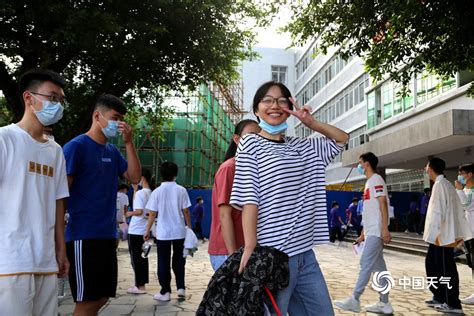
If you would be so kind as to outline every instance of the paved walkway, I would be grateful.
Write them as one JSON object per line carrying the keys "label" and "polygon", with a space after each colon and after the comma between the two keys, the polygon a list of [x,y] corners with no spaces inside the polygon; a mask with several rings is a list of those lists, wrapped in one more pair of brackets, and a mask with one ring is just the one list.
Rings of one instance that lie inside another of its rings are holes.
{"label": "paved walkway", "polygon": [[[156,267],[156,249],[151,256],[150,275],[150,283],[147,287],[150,294],[140,295],[132,295],[126,294],[126,289],[133,284],[133,274],[126,242],[122,242],[119,247],[118,257],[119,265],[119,273],[117,297],[113,299],[101,310],[100,315],[105,316],[129,315],[134,316],[156,315],[169,316],[186,316],[194,315],[213,271],[210,265],[207,253],[207,243],[203,244],[193,258],[187,259],[186,270],[186,280],[187,292],[185,300],[177,300],[174,292],[170,302],[160,302],[153,300],[152,296],[160,289],[155,275]],[[390,293],[392,304],[395,310],[394,315],[414,316],[419,315],[442,315],[432,309],[425,306],[424,300],[431,297],[429,290],[421,290],[413,289],[411,285],[407,285],[405,290],[399,283],[400,279],[410,280],[414,277],[423,277],[425,274],[423,257],[389,251],[385,251],[385,258],[389,269],[395,281],[395,286]],[[353,252],[351,245],[337,247],[333,245],[315,246],[316,253],[326,279],[332,299],[339,299],[349,296],[357,278],[359,257]],[[461,298],[474,293],[474,282],[472,278],[470,269],[465,265],[458,264],[458,271],[460,275],[460,286]],[[66,297],[60,300],[59,309],[60,315],[71,315],[74,305],[69,291],[66,291]],[[361,307],[377,301],[378,295],[369,285],[361,298]],[[464,306],[465,315],[474,315],[474,306]],[[335,308],[336,315],[355,315],[350,312],[341,312]],[[366,311],[359,314],[365,315]]]}

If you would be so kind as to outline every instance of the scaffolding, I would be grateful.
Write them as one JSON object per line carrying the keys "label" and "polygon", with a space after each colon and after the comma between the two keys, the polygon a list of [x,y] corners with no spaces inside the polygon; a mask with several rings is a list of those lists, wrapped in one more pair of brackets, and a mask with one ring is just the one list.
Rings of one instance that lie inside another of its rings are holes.
{"label": "scaffolding", "polygon": [[243,86],[242,79],[231,84],[227,85],[210,82],[208,85],[211,91],[221,105],[225,113],[227,113],[234,124],[237,124],[243,117],[246,113],[243,108]]}
{"label": "scaffolding", "polygon": [[159,166],[163,161],[175,162],[179,168],[177,182],[188,188],[212,188],[214,176],[220,164],[223,160],[229,143],[233,136],[234,124],[231,118],[209,87],[202,84],[197,91],[187,98],[187,103],[182,102],[172,121],[172,126],[164,131],[164,140],[157,139],[144,131],[138,132],[135,138],[135,142],[140,160],[143,167],[149,168],[160,182]]}

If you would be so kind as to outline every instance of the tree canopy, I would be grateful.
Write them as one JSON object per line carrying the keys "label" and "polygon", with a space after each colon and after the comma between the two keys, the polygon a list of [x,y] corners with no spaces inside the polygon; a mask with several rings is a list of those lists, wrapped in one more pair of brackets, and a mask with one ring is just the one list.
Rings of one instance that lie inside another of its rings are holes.
{"label": "tree canopy", "polygon": [[294,43],[302,43],[319,35],[319,48],[324,53],[331,46],[340,46],[340,53],[344,58],[353,55],[362,57],[371,76],[377,80],[389,74],[396,80],[407,84],[414,73],[426,69],[445,77],[462,70],[474,70],[474,7],[471,0],[387,0],[311,0],[292,4],[295,19],[285,29],[291,32]]}
{"label": "tree canopy", "polygon": [[[254,36],[248,28],[242,27],[241,21],[248,17],[263,23],[269,9],[252,1],[213,0],[150,0],[132,1],[104,0],[100,1],[68,0],[21,1],[13,0],[3,0],[0,10],[0,87],[6,99],[8,108],[16,121],[22,117],[23,109],[16,84],[20,74],[32,68],[39,67],[48,68],[64,75],[68,82],[66,97],[69,103],[63,119],[55,129],[56,138],[61,142],[87,129],[95,99],[102,93],[110,93],[120,97],[128,96],[127,100],[136,106],[143,101],[159,101],[161,92],[167,89],[176,91],[192,88],[203,82],[210,81],[225,83],[237,78],[237,67],[242,59],[253,56],[250,49]],[[169,115],[169,109],[143,108],[139,106],[133,110],[156,116],[153,122],[159,124],[160,115]]]}

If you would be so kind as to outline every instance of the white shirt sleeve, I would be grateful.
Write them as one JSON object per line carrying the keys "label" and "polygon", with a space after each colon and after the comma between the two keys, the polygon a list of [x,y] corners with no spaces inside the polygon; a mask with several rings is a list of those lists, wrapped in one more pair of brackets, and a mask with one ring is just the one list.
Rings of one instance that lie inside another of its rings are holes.
{"label": "white shirt sleeve", "polygon": [[153,212],[158,212],[157,207],[158,204],[156,200],[157,199],[157,195],[155,191],[153,191],[146,205],[146,209]]}
{"label": "white shirt sleeve", "polygon": [[426,220],[425,225],[425,232],[423,238],[425,241],[434,244],[441,231],[442,215],[442,209],[441,209],[446,202],[443,202],[444,196],[441,184],[436,182],[432,189],[432,192],[428,207]]}
{"label": "white shirt sleeve", "polygon": [[146,204],[145,206],[144,203],[145,205],[143,190],[140,190],[135,193],[135,194],[133,206],[134,210],[139,209],[145,209]]}
{"label": "white shirt sleeve", "polygon": [[183,186],[182,190],[181,199],[181,205],[182,205],[181,209],[183,209],[191,207],[192,204],[191,204],[189,196],[185,188]]}
{"label": "white shirt sleeve", "polygon": [[66,171],[66,163],[63,152],[59,146],[58,153],[58,157],[55,169],[57,169],[52,171],[54,174],[56,186],[56,200],[61,199],[69,196],[69,190]]}
{"label": "white shirt sleeve", "polygon": [[374,195],[374,197],[387,196],[387,190],[386,185],[382,177],[378,175],[374,178],[374,180],[371,184],[371,189]]}

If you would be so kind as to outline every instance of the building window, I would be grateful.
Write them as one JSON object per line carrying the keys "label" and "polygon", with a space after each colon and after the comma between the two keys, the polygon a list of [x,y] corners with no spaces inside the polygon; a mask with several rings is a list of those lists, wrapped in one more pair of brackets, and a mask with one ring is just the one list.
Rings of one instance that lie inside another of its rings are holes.
{"label": "building window", "polygon": [[[348,63],[352,58],[351,56],[347,61],[343,59],[339,55],[335,55],[315,74],[312,78],[301,90],[300,95],[304,90],[308,89],[309,92],[308,99],[310,99],[314,96],[336,76]],[[301,76],[311,62],[311,56],[307,56],[298,63],[296,67],[297,75],[297,79]],[[310,85],[314,85],[312,89],[310,89]],[[368,80],[365,84],[368,86]],[[362,86],[365,85],[362,82]]]}
{"label": "building window", "polygon": [[425,71],[417,75],[417,104],[421,104],[436,96],[441,93],[448,91],[456,87],[456,81],[454,76],[444,81],[440,80],[436,75],[430,74],[426,71]]}
{"label": "building window", "polygon": [[367,97],[367,126],[369,129],[374,127],[376,124],[376,118],[375,99],[375,91],[373,91],[369,93]]}
{"label": "building window", "polygon": [[384,120],[389,118],[392,117],[393,113],[393,107],[392,103],[393,99],[393,93],[392,86],[391,82],[385,82],[382,86],[382,98],[383,118]]}
{"label": "building window", "polygon": [[272,76],[272,80],[278,82],[280,82],[284,84],[287,84],[286,79],[287,81],[287,67],[285,66],[271,66]]}

